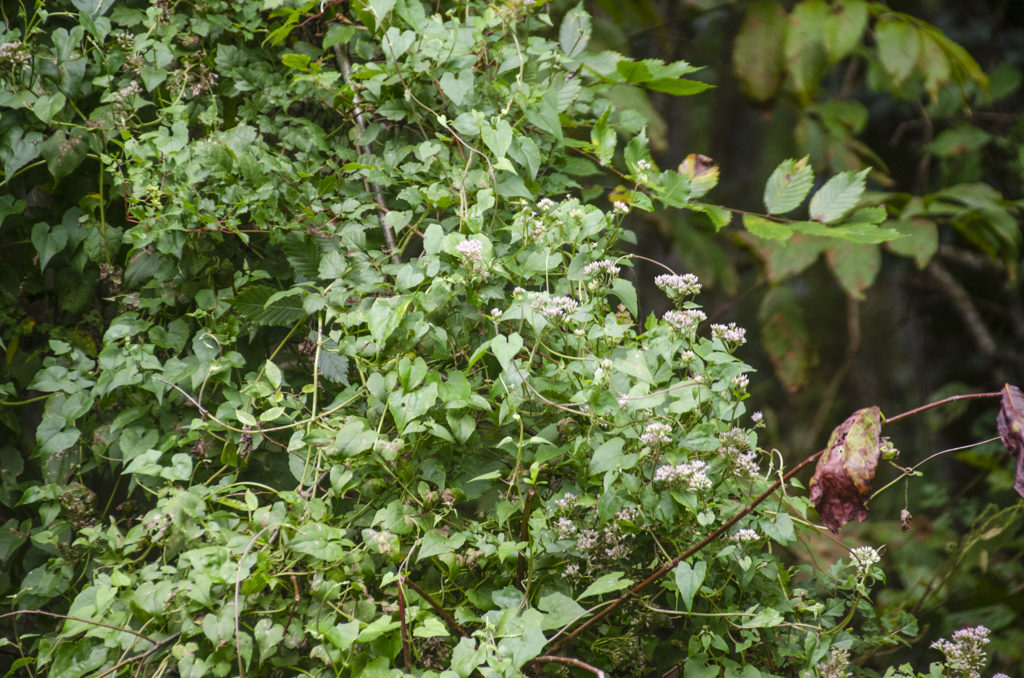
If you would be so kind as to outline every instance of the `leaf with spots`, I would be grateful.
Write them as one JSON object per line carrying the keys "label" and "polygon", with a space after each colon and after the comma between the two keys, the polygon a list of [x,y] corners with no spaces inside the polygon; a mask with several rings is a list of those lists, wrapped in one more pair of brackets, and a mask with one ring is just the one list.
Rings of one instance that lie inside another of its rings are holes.
{"label": "leaf with spots", "polygon": [[825,526],[835,533],[846,523],[854,519],[862,522],[869,514],[866,503],[870,495],[882,443],[881,434],[882,415],[878,407],[872,406],[855,412],[833,431],[828,446],[819,459],[809,486],[809,494]]}

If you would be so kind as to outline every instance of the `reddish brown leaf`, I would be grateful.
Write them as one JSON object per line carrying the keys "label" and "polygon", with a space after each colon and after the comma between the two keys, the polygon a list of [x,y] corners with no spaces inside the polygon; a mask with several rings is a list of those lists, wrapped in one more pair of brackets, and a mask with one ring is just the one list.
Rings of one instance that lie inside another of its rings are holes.
{"label": "reddish brown leaf", "polygon": [[809,486],[809,497],[816,507],[824,525],[835,534],[843,524],[855,519],[862,521],[870,514],[865,504],[870,495],[881,447],[880,435],[882,418],[879,408],[875,406],[858,410],[833,431],[827,448],[819,459]]}
{"label": "reddish brown leaf", "polygon": [[1004,445],[1017,460],[1015,488],[1020,495],[1024,497],[1024,395],[1018,387],[1006,384],[1003,390],[1001,405],[997,418],[997,429]]}

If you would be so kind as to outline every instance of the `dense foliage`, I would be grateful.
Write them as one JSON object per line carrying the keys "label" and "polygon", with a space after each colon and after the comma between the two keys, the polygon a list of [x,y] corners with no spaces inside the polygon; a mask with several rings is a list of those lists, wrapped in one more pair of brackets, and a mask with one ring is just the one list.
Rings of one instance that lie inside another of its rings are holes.
{"label": "dense foliage", "polygon": [[[788,549],[822,532],[805,490],[794,480],[734,523],[729,521],[783,475],[782,456],[762,443],[763,418],[747,408],[751,368],[736,356],[748,334],[728,318],[708,322],[697,276],[665,269],[653,281],[639,278],[631,218],[681,209],[717,232],[732,228],[734,210],[702,201],[721,174],[712,161],[694,152],[675,169],[661,169],[652,154],[645,95],[695,96],[707,88],[688,61],[638,60],[592,46],[592,19],[583,6],[548,6],[530,1],[431,3],[417,1],[124,3],[73,0],[9,8],[0,42],[2,306],[0,502],[11,514],[0,528],[3,650],[17,672],[58,675],[442,675],[584,672],[595,666],[619,676],[680,668],[686,676],[841,675],[850,659],[920,639],[909,605],[874,605],[871,589],[886,580],[878,550],[864,544],[826,563],[796,561]],[[778,157],[763,192],[763,212],[736,220],[789,275],[825,252],[840,282],[854,295],[866,289],[881,244],[918,259],[934,235],[913,202],[865,192],[868,171],[854,166],[829,173],[820,158]],[[935,647],[933,672],[984,665],[987,632],[970,628]],[[979,77],[953,42],[924,26],[947,51],[950,82]],[[656,287],[668,312],[640,313],[639,287]],[[1020,502],[992,516],[985,541],[1018,520]],[[964,203],[994,198],[961,190]],[[782,217],[806,204],[806,219]]]}

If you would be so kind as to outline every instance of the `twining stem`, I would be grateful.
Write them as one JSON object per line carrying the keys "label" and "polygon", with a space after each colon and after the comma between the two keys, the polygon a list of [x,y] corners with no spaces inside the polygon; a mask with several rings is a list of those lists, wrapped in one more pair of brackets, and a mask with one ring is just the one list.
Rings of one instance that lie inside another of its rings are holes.
{"label": "twining stem", "polygon": [[469,637],[468,633],[454,618],[447,610],[436,601],[422,588],[412,580],[403,575],[399,584],[407,584],[430,604],[434,610],[447,624],[452,631],[463,637]]}
{"label": "twining stem", "polygon": [[549,654],[554,654],[620,606],[633,596],[641,592],[676,567],[679,563],[693,555],[715,540],[737,522],[748,514],[803,468],[816,460],[826,450],[819,450],[802,461],[787,472],[783,477],[776,481],[761,494],[719,527],[689,549],[666,563],[644,580],[627,591],[607,607],[593,616],[553,645],[549,650]]}

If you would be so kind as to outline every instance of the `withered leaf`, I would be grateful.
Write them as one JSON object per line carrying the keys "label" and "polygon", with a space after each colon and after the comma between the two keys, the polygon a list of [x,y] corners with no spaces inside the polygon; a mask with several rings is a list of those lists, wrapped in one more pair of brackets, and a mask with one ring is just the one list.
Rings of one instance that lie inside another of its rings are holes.
{"label": "withered leaf", "polygon": [[1015,490],[1024,497],[1024,395],[1018,387],[1006,384],[1003,389],[1000,409],[997,418],[997,429],[1002,441],[1005,446],[1017,460],[1015,483]]}
{"label": "withered leaf", "polygon": [[874,477],[880,453],[882,414],[877,406],[859,409],[833,430],[828,446],[819,459],[809,486],[809,497],[816,507],[824,525],[835,534],[843,524],[855,519],[862,521],[870,514],[865,503],[871,492],[871,483]]}

